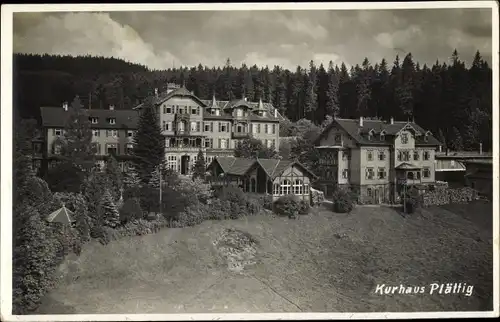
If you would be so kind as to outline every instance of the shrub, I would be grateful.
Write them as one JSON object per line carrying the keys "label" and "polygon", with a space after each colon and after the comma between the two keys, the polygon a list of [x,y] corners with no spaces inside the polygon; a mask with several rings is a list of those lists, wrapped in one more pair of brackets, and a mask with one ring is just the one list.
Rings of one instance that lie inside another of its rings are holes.
{"label": "shrub", "polygon": [[201,223],[205,220],[209,218],[210,214],[209,207],[210,206],[200,203],[188,206],[185,210],[181,212],[175,222],[175,227],[180,227],[193,226]]}
{"label": "shrub", "polygon": [[301,209],[300,201],[297,196],[292,194],[282,196],[274,202],[274,212],[281,216],[287,216],[290,218],[295,218],[300,213]]}
{"label": "shrub", "polygon": [[126,200],[122,206],[121,206],[119,211],[120,215],[120,222],[124,224],[130,221],[142,219],[144,216],[143,210],[140,206],[140,202],[138,198],[131,198]]}
{"label": "shrub", "polygon": [[406,213],[410,214],[415,212],[421,205],[421,199],[417,189],[413,189],[408,190],[405,200],[405,209]]}
{"label": "shrub", "polygon": [[222,200],[214,198],[215,199],[212,199],[208,205],[209,215],[207,219],[210,220],[220,220],[229,219],[230,217],[230,212],[227,210],[231,208],[231,204],[230,202],[226,200]]}
{"label": "shrub", "polygon": [[14,314],[23,314],[36,308],[47,291],[55,285],[56,279],[54,272],[63,259],[64,254],[63,247],[63,243],[57,236],[34,207],[26,206],[22,212],[15,215],[26,219],[22,226],[14,237],[15,241],[13,252],[13,304]]}
{"label": "shrub", "polygon": [[354,207],[357,197],[354,192],[344,189],[340,188],[336,190],[335,190],[333,194],[333,210],[338,213],[347,213],[352,211]]}
{"label": "shrub", "polygon": [[305,215],[309,213],[311,206],[310,207],[310,202],[307,200],[300,200],[299,203],[299,214],[301,215]]}

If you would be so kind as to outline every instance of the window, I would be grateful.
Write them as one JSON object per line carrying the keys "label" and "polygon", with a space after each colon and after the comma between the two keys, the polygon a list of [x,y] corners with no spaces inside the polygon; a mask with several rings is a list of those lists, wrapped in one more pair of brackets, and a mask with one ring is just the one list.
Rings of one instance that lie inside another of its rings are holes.
{"label": "window", "polygon": [[302,195],[303,193],[303,184],[302,180],[298,179],[294,182],[293,189],[295,195]]}
{"label": "window", "polygon": [[127,136],[129,137],[133,137],[134,133],[134,131],[129,131],[131,130],[127,131]]}
{"label": "window", "polygon": [[167,167],[172,170],[176,171],[177,169],[177,156],[173,155],[174,156],[170,155],[171,156],[167,156]]}
{"label": "window", "polygon": [[374,176],[374,169],[372,168],[367,168],[366,171],[366,179],[371,180],[373,180]]}
{"label": "window", "polygon": [[450,163],[451,168],[455,168],[455,161],[453,160],[451,160]]}
{"label": "window", "polygon": [[113,124],[112,125],[116,124],[116,119],[114,118],[109,118],[108,120],[109,124]]}
{"label": "window", "polygon": [[280,193],[281,195],[285,195],[290,194],[291,190],[291,185],[289,180],[286,179],[282,181],[281,186]]}
{"label": "window", "polygon": [[423,159],[427,161],[428,160],[430,159],[430,155],[429,151],[424,151],[423,154]]}
{"label": "window", "polygon": [[276,195],[280,195],[280,185],[277,183],[276,182],[273,186],[273,195],[278,196]]}
{"label": "window", "polygon": [[421,178],[421,173],[422,172],[418,171],[416,173],[417,180],[420,180]]}
{"label": "window", "polygon": [[373,137],[371,130],[368,134],[368,140],[371,141],[372,139],[372,135]]}
{"label": "window", "polygon": [[415,172],[411,171],[407,173],[407,179],[412,180],[414,180],[414,173]]}
{"label": "window", "polygon": [[372,197],[372,188],[367,188],[367,193],[368,197]]}
{"label": "window", "polygon": [[131,154],[133,150],[133,144],[127,144],[126,147],[126,154]]}
{"label": "window", "polygon": [[409,161],[410,157],[410,155],[409,151],[401,151],[403,152],[399,152],[401,153],[401,158],[398,153],[398,160],[401,161]]}
{"label": "window", "polygon": [[107,144],[106,147],[106,152],[108,155],[112,154],[116,155],[118,151],[117,150],[117,145],[115,144]]}
{"label": "window", "polygon": [[397,155],[397,159],[398,161],[402,161],[402,152],[400,151],[398,151]]}
{"label": "window", "polygon": [[350,158],[350,156],[349,151],[342,151],[342,159],[345,160],[349,160]]}
{"label": "window", "polygon": [[55,129],[54,131],[54,135],[57,136],[61,136],[62,134],[62,129]]}
{"label": "window", "polygon": [[211,126],[210,128],[210,123],[204,123],[204,131],[206,132],[210,132]]}
{"label": "window", "polygon": [[193,115],[197,115],[198,113],[198,108],[196,107],[191,107],[191,114]]}
{"label": "window", "polygon": [[378,179],[385,179],[386,177],[386,172],[385,168],[381,167],[382,168],[378,168]]}
{"label": "window", "polygon": [[343,169],[342,174],[342,178],[344,179],[348,179],[349,174],[349,170],[347,169]]}
{"label": "window", "polygon": [[384,161],[385,159],[385,152],[383,151],[379,151],[378,157],[380,161]]}
{"label": "window", "polygon": [[380,139],[381,141],[385,141],[385,134],[383,133],[380,134]]}
{"label": "window", "polygon": [[423,171],[423,178],[430,178],[430,168],[424,168]]}
{"label": "window", "polygon": [[227,139],[220,139],[220,148],[223,149],[227,149]]}
{"label": "window", "polygon": [[170,106],[165,106],[164,109],[164,114],[172,114],[172,107]]}
{"label": "window", "polygon": [[257,124],[252,124],[252,131],[253,133],[257,133]]}
{"label": "window", "polygon": [[186,123],[184,121],[180,121],[178,124],[178,129],[180,132],[184,132],[185,131]]}
{"label": "window", "polygon": [[368,152],[367,150],[367,160],[369,161],[373,161],[373,153],[370,149]]}
{"label": "window", "polygon": [[261,124],[257,124],[257,133],[260,133],[261,131]]}
{"label": "window", "polygon": [[416,161],[418,161],[420,156],[419,153],[418,149],[417,151],[416,149],[413,153],[413,159]]}
{"label": "window", "polygon": [[91,117],[90,120],[92,124],[97,124],[98,122],[98,118],[94,117]]}
{"label": "window", "polygon": [[219,122],[219,132],[228,132],[227,125],[227,123],[225,123]]}
{"label": "window", "polygon": [[424,137],[424,142],[428,142],[428,134],[426,133]]}
{"label": "window", "polygon": [[240,124],[238,124],[236,129],[238,133],[242,133],[243,131],[243,126]]}
{"label": "window", "polygon": [[197,126],[196,122],[191,122],[190,130],[194,132],[195,130],[196,132],[196,124]]}
{"label": "window", "polygon": [[209,138],[206,138],[204,144],[205,148],[212,148],[213,146],[213,139]]}
{"label": "window", "polygon": [[342,138],[341,134],[335,134],[334,139],[335,143],[337,144],[341,144]]}
{"label": "window", "polygon": [[98,130],[94,130],[92,131],[93,133],[94,138],[95,137],[99,137],[100,135],[100,130],[96,129]]}
{"label": "window", "polygon": [[272,134],[275,134],[276,132],[276,124],[272,124]]}
{"label": "window", "polygon": [[408,134],[406,133],[402,133],[401,136],[401,143],[403,144],[407,144],[408,142]]}
{"label": "window", "polygon": [[238,108],[237,110],[236,108],[236,116],[238,117],[242,117],[243,115],[243,110]]}
{"label": "window", "polygon": [[106,134],[107,132],[107,135],[105,136],[110,137],[108,136],[114,137],[118,137],[118,131],[116,130],[107,130]]}

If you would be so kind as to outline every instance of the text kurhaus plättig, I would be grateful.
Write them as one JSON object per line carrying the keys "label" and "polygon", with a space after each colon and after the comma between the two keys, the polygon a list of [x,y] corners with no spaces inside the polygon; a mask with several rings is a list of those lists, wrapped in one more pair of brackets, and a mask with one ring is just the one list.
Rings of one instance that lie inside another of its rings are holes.
{"label": "text kurhaus pl\u00e4ttig", "polygon": [[379,295],[407,294],[436,294],[453,295],[462,294],[466,296],[472,296],[474,285],[467,285],[467,283],[433,283],[426,286],[406,286],[401,284],[398,286],[394,286],[383,284],[377,284],[375,289],[375,293]]}

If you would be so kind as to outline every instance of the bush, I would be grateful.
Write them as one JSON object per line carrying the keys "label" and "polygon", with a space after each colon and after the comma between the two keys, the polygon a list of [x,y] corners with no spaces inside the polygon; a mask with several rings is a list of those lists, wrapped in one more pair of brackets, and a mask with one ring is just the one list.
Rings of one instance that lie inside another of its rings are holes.
{"label": "bush", "polygon": [[405,209],[406,213],[410,214],[415,212],[421,205],[421,199],[417,189],[409,189],[406,195],[405,204]]}
{"label": "bush", "polygon": [[181,212],[175,222],[175,227],[180,227],[193,226],[201,223],[205,220],[209,219],[210,213],[209,206],[201,203],[188,206],[185,210]]}
{"label": "bush", "polygon": [[26,206],[22,212],[15,215],[26,219],[23,225],[18,231],[15,240],[13,252],[13,306],[14,314],[24,314],[35,309],[39,304],[41,299],[49,289],[55,286],[56,281],[55,270],[64,258],[64,246],[63,242],[47,223],[45,223],[41,215],[34,207]]}
{"label": "bush", "polygon": [[354,207],[357,196],[351,191],[344,189],[340,188],[333,192],[333,208],[334,212],[341,213],[348,213],[352,211]]}
{"label": "bush", "polygon": [[301,215],[305,215],[309,213],[311,206],[310,207],[310,202],[307,200],[300,200],[299,203],[299,214]]}
{"label": "bush", "polygon": [[290,218],[294,218],[299,215],[302,209],[300,201],[297,196],[292,194],[282,196],[274,202],[274,212],[281,216],[287,216]]}
{"label": "bush", "polygon": [[230,219],[230,214],[227,210],[231,208],[231,204],[229,201],[225,200],[216,199],[212,199],[208,205],[209,213],[208,220],[221,220]]}
{"label": "bush", "polygon": [[140,205],[140,202],[138,198],[131,198],[126,200],[122,206],[121,206],[119,211],[120,215],[120,221],[123,225],[130,221],[134,220],[138,220],[144,218],[144,214],[142,209]]}

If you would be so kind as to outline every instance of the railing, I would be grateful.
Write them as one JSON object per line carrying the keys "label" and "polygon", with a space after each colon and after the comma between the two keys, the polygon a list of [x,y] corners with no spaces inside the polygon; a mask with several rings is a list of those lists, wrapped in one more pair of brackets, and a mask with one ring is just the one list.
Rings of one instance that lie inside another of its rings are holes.
{"label": "railing", "polygon": [[232,132],[232,138],[235,139],[241,139],[250,138],[251,134],[248,132]]}

